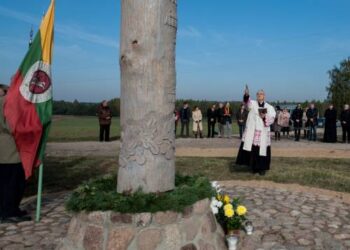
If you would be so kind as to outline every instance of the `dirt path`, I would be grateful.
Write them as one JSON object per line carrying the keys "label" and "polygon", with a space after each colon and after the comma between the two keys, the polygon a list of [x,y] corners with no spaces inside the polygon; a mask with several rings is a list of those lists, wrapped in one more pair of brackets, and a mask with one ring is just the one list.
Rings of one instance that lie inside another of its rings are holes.
{"label": "dirt path", "polygon": [[[277,142],[273,142],[272,147],[272,154],[276,157],[298,157],[321,158],[350,158],[350,144],[343,144],[339,143],[333,144],[318,142],[311,142],[305,141],[295,142],[290,139],[286,139]],[[217,138],[213,139],[176,139],[176,155],[179,156],[217,157],[231,157],[236,156],[240,143],[239,138],[227,139],[222,139]],[[115,156],[120,147],[120,141],[114,141],[106,143],[96,142],[79,142],[57,143],[49,143],[47,146],[47,156],[74,156],[78,155],[85,156]]]}
{"label": "dirt path", "polygon": [[[274,157],[291,157],[314,158],[350,158],[350,149],[344,150],[334,149],[312,148],[305,148],[301,147],[295,148],[296,147],[286,148],[281,148],[277,147],[272,149],[272,153]],[[236,156],[238,152],[238,148],[218,148],[212,149],[194,148],[184,147],[182,148],[177,148],[176,155],[179,156],[187,156],[210,157],[229,157]]]}

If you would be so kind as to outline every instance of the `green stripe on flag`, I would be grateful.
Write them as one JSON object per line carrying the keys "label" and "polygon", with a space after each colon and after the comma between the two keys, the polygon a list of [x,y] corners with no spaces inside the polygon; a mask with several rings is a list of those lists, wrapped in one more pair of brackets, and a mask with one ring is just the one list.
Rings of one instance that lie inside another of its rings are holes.
{"label": "green stripe on flag", "polygon": [[52,108],[53,104],[52,103],[52,99],[49,99],[51,100],[41,103],[36,103],[36,110],[40,120],[43,125],[47,123],[51,122],[52,112]]}
{"label": "green stripe on flag", "polygon": [[52,108],[53,104],[52,99],[48,101],[43,103],[36,103],[36,110],[40,120],[43,127],[43,130],[41,140],[38,151],[38,156],[41,161],[42,161],[44,157],[46,144],[50,128],[51,122],[52,112]]}
{"label": "green stripe on flag", "polygon": [[19,70],[22,76],[24,77],[32,65],[36,62],[42,60],[41,38],[40,33],[41,32],[38,32],[35,37],[34,40],[22,62],[19,68]]}

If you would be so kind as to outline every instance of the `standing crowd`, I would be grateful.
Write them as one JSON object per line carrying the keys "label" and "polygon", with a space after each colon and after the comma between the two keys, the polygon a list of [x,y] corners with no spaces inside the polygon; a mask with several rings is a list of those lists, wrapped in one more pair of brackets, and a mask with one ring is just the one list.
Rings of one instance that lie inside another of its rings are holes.
{"label": "standing crowd", "polygon": [[[313,102],[307,108],[303,109],[299,103],[290,114],[287,108],[282,109],[278,106],[276,106],[276,117],[272,128],[275,133],[275,140],[280,140],[281,134],[289,138],[290,127],[294,127],[294,137],[295,141],[299,141],[301,137],[301,132],[303,129],[303,139],[306,139],[310,141],[317,141],[317,130],[319,123],[319,113]],[[323,142],[333,143],[337,142],[337,130],[338,114],[331,103],[324,113],[324,125]],[[350,143],[349,130],[350,132],[350,114],[349,105],[345,104],[340,116],[340,125],[342,128],[342,143]]]}
{"label": "standing crowd", "polygon": [[[256,100],[251,99],[247,85],[243,97],[243,103],[249,110],[248,116],[246,122],[246,126],[241,142],[236,160],[236,165],[242,165],[250,167],[253,173],[257,173],[264,176],[270,168],[271,158],[271,140],[270,131],[273,129],[275,133],[275,139],[280,141],[281,133],[289,137],[289,130],[290,126],[294,126],[294,133],[295,141],[300,141],[300,131],[304,125],[305,138],[311,141],[316,141],[317,136],[318,116],[318,110],[312,102],[307,109],[303,110],[299,103],[293,111],[291,115],[286,107],[283,111],[280,107],[273,108],[265,99],[265,91],[259,90],[256,95]],[[337,112],[331,103],[324,114],[324,131],[323,142],[337,142]],[[349,137],[350,124],[349,117],[350,116],[349,105],[345,104],[340,117],[340,121],[343,131],[343,142],[350,142]]]}
{"label": "standing crowd", "polygon": [[[276,115],[271,126],[271,131],[274,132],[274,139],[277,141],[281,140],[281,136],[287,138],[291,138],[291,132],[293,132],[294,140],[299,142],[301,138],[311,141],[317,141],[317,130],[319,126],[320,118],[319,112],[314,103],[310,103],[305,109],[298,103],[293,111],[276,105],[275,109]],[[207,138],[213,138],[217,135],[218,138],[232,138],[232,127],[233,121],[237,122],[239,133],[239,137],[242,138],[245,131],[248,114],[251,108],[243,101],[238,110],[234,113],[228,102],[224,105],[223,103],[215,104],[208,108],[206,113],[207,127]],[[349,105],[345,104],[338,121],[338,114],[331,103],[324,113],[323,124],[324,127],[323,142],[333,143],[337,142],[337,124],[342,127],[342,142],[346,143],[350,143],[350,112]],[[194,138],[203,138],[203,121],[204,117],[199,107],[195,106],[191,111],[188,102],[184,102],[182,108],[178,111],[176,108],[174,112],[175,126],[175,135],[180,122],[181,129],[180,132],[180,137],[190,137],[190,123],[192,119],[192,130]]]}
{"label": "standing crowd", "polygon": [[[215,104],[208,108],[206,113],[207,123],[207,138],[214,138],[217,133],[219,138],[232,138],[232,132],[233,112],[229,102],[224,105],[223,103]],[[196,106],[191,110],[187,102],[183,102],[183,106],[179,111],[175,109],[174,113],[175,125],[175,134],[176,134],[179,121],[181,125],[180,137],[189,137],[190,135],[189,126],[192,119],[192,131],[195,138],[203,138],[203,116],[202,112],[198,106]],[[237,111],[236,116],[237,121],[240,131],[240,136],[242,136],[244,130],[248,112],[244,105],[241,105],[241,109]],[[216,132],[216,123],[218,126],[218,132]]]}

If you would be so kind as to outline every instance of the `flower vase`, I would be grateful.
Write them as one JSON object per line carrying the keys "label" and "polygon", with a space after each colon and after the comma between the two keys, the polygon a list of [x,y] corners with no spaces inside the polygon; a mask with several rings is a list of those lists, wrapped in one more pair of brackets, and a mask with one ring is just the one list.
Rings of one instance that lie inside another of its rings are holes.
{"label": "flower vase", "polygon": [[239,237],[240,233],[239,230],[229,230],[227,233],[226,239],[228,247],[229,250],[236,250],[238,245]]}

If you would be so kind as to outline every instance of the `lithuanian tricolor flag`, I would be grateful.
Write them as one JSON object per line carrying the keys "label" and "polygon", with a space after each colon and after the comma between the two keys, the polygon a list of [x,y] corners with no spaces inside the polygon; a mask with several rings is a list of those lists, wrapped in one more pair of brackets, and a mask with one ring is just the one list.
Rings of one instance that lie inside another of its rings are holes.
{"label": "lithuanian tricolor flag", "polygon": [[34,168],[39,166],[44,156],[46,142],[51,122],[52,110],[52,88],[51,67],[53,46],[54,26],[54,15],[55,1],[52,0],[48,10],[42,21],[40,28],[33,41],[17,72],[12,78],[10,87],[4,105],[4,115],[12,131],[21,159],[24,168],[26,179],[32,175]]}

